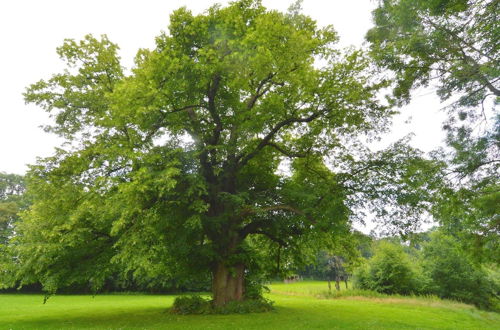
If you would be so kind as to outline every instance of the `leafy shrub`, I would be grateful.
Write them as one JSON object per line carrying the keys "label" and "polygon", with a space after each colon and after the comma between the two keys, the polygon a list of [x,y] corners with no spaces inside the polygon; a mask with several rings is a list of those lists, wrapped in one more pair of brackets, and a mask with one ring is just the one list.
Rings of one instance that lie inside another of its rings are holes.
{"label": "leafy shrub", "polygon": [[211,306],[210,301],[199,296],[183,296],[177,297],[174,301],[173,306],[171,312],[175,314],[183,314],[181,315],[190,314],[209,314],[211,310]]}
{"label": "leafy shrub", "polygon": [[461,249],[459,242],[452,237],[439,232],[436,232],[431,235],[431,241],[424,246],[423,255],[423,267],[425,272],[431,281],[426,291],[438,295],[439,297],[452,299],[473,304],[480,308],[495,309],[498,304],[498,293],[499,289],[498,285],[483,268],[472,263],[467,256]]}
{"label": "leafy shrub", "polygon": [[463,250],[461,244],[456,238],[439,231],[431,232],[429,241],[423,245],[423,251],[413,250],[415,260],[411,261],[403,246],[382,241],[376,249],[373,257],[364,265],[358,268],[354,275],[354,283],[356,288],[363,290],[371,290],[386,294],[400,294],[405,295],[412,294],[431,295],[475,305],[480,308],[494,310],[500,310],[500,288],[499,273],[496,268],[487,269],[483,266],[474,264]]}
{"label": "leafy shrub", "polygon": [[370,290],[373,286],[371,281],[370,272],[368,264],[364,264],[355,270],[353,278],[353,283],[354,287],[363,290]]}
{"label": "leafy shrub", "polygon": [[245,299],[247,300],[229,302],[224,306],[219,307],[213,306],[211,301],[199,296],[180,296],[175,299],[171,312],[175,314],[187,315],[188,314],[238,314],[253,313],[266,312],[273,309],[273,302],[264,298],[254,299]]}
{"label": "leafy shrub", "polygon": [[391,294],[403,294],[405,295],[419,292],[417,277],[408,257],[404,252],[402,247],[388,242],[381,242],[377,248],[374,256],[365,267],[359,268],[355,275],[355,283],[358,288],[372,290],[382,293]]}
{"label": "leafy shrub", "polygon": [[263,284],[264,282],[264,276],[260,274],[253,272],[248,272],[245,277],[245,283],[244,300],[263,300],[263,294],[270,292],[269,288]]}

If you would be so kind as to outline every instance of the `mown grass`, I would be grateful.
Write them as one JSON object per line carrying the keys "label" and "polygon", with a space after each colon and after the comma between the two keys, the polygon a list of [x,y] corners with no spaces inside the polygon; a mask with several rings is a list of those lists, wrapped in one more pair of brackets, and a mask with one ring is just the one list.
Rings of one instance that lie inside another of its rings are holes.
{"label": "mown grass", "polygon": [[[328,285],[326,281],[299,281],[292,283],[274,282],[268,286],[272,292],[277,293],[283,294],[298,295],[323,295],[328,293]],[[341,282],[340,288],[340,292],[351,291],[352,289],[352,284],[348,282],[348,289],[346,289],[344,282]],[[336,291],[335,286],[335,282],[331,282],[332,293]]]}
{"label": "mown grass", "polygon": [[446,304],[433,306],[422,304],[420,300],[411,302],[413,298],[395,298],[388,300],[381,298],[351,297],[331,299],[320,299],[316,296],[327,290],[326,283],[316,282],[303,282],[292,284],[273,284],[268,297],[275,301],[276,310],[268,313],[237,315],[204,315],[184,316],[171,314],[168,310],[175,297],[159,295],[100,295],[96,296],[58,295],[50,298],[44,306],[42,295],[0,295],[0,329],[166,329],[352,329],[500,329],[500,314],[479,311],[472,307],[459,304],[455,306]]}

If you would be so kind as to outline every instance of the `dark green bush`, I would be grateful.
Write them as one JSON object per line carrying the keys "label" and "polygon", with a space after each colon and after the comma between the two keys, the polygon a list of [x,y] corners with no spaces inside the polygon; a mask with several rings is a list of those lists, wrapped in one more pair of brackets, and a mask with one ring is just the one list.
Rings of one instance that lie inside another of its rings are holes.
{"label": "dark green bush", "polygon": [[245,299],[247,300],[229,302],[225,306],[219,307],[214,307],[211,301],[199,296],[180,296],[175,299],[171,312],[175,314],[187,315],[188,314],[236,314],[257,313],[269,311],[273,309],[273,302],[264,298],[254,299]]}
{"label": "dark green bush", "polygon": [[401,294],[405,295],[417,293],[419,292],[417,277],[411,263],[409,258],[405,253],[401,246],[387,242],[381,242],[376,249],[374,257],[363,267],[359,268],[355,274],[355,283],[358,288],[372,290],[382,293],[389,294]]}
{"label": "dark green bush", "polygon": [[210,314],[211,310],[211,305],[210,301],[199,296],[195,295],[193,296],[183,296],[177,297],[174,301],[173,306],[171,312],[175,314],[183,314],[181,315],[190,314]]}
{"label": "dark green bush", "polygon": [[354,275],[354,286],[363,290],[371,290],[386,294],[418,294],[433,295],[443,298],[455,300],[474,305],[480,308],[492,310],[498,310],[500,305],[500,283],[497,279],[499,273],[496,268],[487,269],[484,265],[474,264],[463,250],[461,244],[456,238],[439,231],[430,234],[429,239],[422,247],[422,251],[414,250],[413,259],[404,251],[404,246],[387,242],[380,242],[373,257],[364,265],[358,268]]}
{"label": "dark green bush", "polygon": [[484,268],[471,262],[466,254],[462,251],[461,246],[457,240],[451,236],[438,232],[434,232],[431,236],[431,241],[424,246],[422,260],[423,268],[430,280],[429,285],[426,289],[429,293],[435,294],[442,298],[454,299],[467,303],[473,304],[480,308],[491,309],[495,309],[498,304],[498,285],[490,277]]}

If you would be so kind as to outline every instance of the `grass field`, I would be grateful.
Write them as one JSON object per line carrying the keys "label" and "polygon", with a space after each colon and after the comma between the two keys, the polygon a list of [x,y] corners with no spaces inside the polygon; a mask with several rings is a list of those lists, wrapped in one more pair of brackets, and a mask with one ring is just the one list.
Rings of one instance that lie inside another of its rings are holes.
{"label": "grass field", "polygon": [[433,299],[415,298],[370,298],[353,296],[334,299],[320,299],[316,295],[328,289],[325,282],[301,282],[292,284],[271,284],[272,292],[267,296],[275,302],[276,310],[270,313],[238,315],[206,315],[184,316],[170,314],[167,309],[173,302],[174,296],[155,295],[100,295],[96,296],[58,295],[53,297],[44,305],[42,295],[5,294],[0,295],[0,329],[130,329],[134,328],[145,329],[333,329],[337,328],[354,329],[500,329],[500,314],[479,311],[466,305]]}

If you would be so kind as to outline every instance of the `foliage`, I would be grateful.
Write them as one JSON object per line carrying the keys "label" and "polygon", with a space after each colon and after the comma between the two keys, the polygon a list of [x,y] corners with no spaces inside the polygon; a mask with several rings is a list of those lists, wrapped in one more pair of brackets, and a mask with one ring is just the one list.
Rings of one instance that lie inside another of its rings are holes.
{"label": "foliage", "polygon": [[18,212],[27,207],[27,202],[23,197],[25,189],[25,184],[23,176],[12,174],[7,174],[0,171],[0,246],[6,245],[9,238],[12,234],[12,230],[16,221],[18,221]]}
{"label": "foliage", "polygon": [[431,234],[431,240],[424,246],[422,258],[423,270],[431,280],[427,289],[429,293],[435,294],[443,298],[453,299],[476,305],[481,308],[487,308],[492,309],[500,307],[499,302],[500,286],[491,280],[486,271],[480,266],[473,264],[468,257],[463,251],[458,241],[452,237],[437,231]]}
{"label": "foliage", "polygon": [[368,245],[371,245],[371,238],[358,231],[355,230],[336,239],[333,246],[328,250],[318,250],[312,263],[304,267],[295,269],[295,271],[303,277],[319,280],[333,280],[338,277],[339,280],[347,280],[354,268],[361,262],[363,253],[368,253]]}
{"label": "foliage", "polygon": [[10,286],[13,263],[13,258],[9,246],[9,241],[15,234],[14,228],[19,219],[19,212],[28,207],[29,203],[24,195],[25,189],[25,184],[23,176],[12,174],[7,174],[0,171],[0,290]]}
{"label": "foliage", "polygon": [[[376,155],[376,162],[359,145],[359,137],[374,137],[385,130],[394,111],[380,100],[379,93],[388,83],[374,74],[368,56],[357,50],[342,51],[336,48],[337,37],[331,25],[320,29],[311,18],[300,14],[297,6],[287,13],[266,10],[258,0],[240,0],[225,7],[215,6],[196,16],[184,7],[171,14],[169,32],[157,36],[155,50],[139,50],[133,71],[126,76],[117,55],[118,47],[103,36],[100,40],[88,35],[82,41],[66,40],[57,52],[68,67],[65,71],[31,85],[26,91],[25,100],[40,106],[55,118],[55,124],[46,128],[65,138],[67,143],[53,155],[32,166],[28,176],[30,195],[34,203],[17,227],[18,278],[21,285],[40,281],[47,292],[54,293],[58,288],[85,283],[95,290],[101,289],[109,276],[147,286],[162,286],[174,279],[205,279],[212,275],[215,304],[219,306],[244,297],[245,274],[270,274],[275,265],[307,264],[319,249],[334,244],[336,238],[347,234],[363,197],[381,198],[391,204],[392,211],[383,218],[411,211],[414,221],[425,204],[426,186],[419,188],[410,180],[419,154],[400,143],[390,151]],[[380,183],[376,173],[389,173]],[[405,155],[411,158],[407,167],[405,159]]]}
{"label": "foliage", "polygon": [[232,301],[223,306],[214,306],[211,301],[200,296],[180,296],[175,299],[172,307],[171,312],[175,314],[185,315],[196,314],[240,314],[253,313],[266,312],[273,309],[273,303],[265,298],[259,297],[256,299],[247,299],[243,301]]}
{"label": "foliage", "polygon": [[499,84],[500,64],[498,37],[500,26],[498,20],[499,2],[494,0],[417,0],[383,0],[373,14],[375,25],[367,34],[367,39],[371,45],[371,53],[380,64],[389,68],[395,73],[397,84],[394,95],[407,102],[410,97],[410,90],[421,85],[426,86],[433,78],[438,80],[438,94],[444,100],[456,95],[462,95],[458,106],[474,106],[482,103],[488,95],[500,96]]}
{"label": "foliage", "polygon": [[180,296],[175,299],[172,307],[171,312],[175,314],[180,314],[184,315],[189,314],[210,314],[210,301],[200,296],[194,296]]}
{"label": "foliage", "polygon": [[480,308],[494,310],[498,309],[500,288],[494,276],[498,274],[495,266],[473,263],[459,240],[445,233],[443,228],[427,233],[420,234],[424,239],[420,246],[406,246],[399,242],[390,243],[383,241],[376,247],[374,256],[355,271],[355,286],[361,289],[387,293],[431,295],[475,305]]}
{"label": "foliage", "polygon": [[[498,169],[496,165],[489,169],[489,174],[485,175],[480,179],[474,180],[463,176],[464,180],[469,181],[466,185],[458,189],[448,188],[443,190],[438,196],[438,200],[434,207],[433,212],[435,216],[442,224],[444,229],[449,233],[459,238],[464,250],[478,262],[492,262],[498,265],[500,262],[500,255],[494,251],[500,250],[500,223],[499,219],[500,209],[500,193],[497,174]],[[478,153],[476,157],[482,157]]]}
{"label": "foliage", "polygon": [[401,246],[383,241],[381,241],[376,248],[375,253],[373,257],[368,264],[358,270],[355,275],[356,281],[356,286],[362,289],[367,289],[388,294],[407,294],[416,293],[420,290],[416,281],[415,271],[412,266],[409,258],[404,252]]}
{"label": "foliage", "polygon": [[374,222],[380,226],[384,235],[397,235],[405,237],[419,230],[428,212],[432,212],[436,194],[440,192],[444,184],[443,179],[446,164],[438,159],[425,159],[423,153],[409,146],[409,139],[405,138],[396,142],[387,149],[372,153],[365,153],[357,160],[350,162],[351,171],[341,174],[344,179],[348,190],[352,192],[348,197],[348,203],[356,212],[354,216],[359,217],[362,224],[367,215],[368,211],[374,216]]}
{"label": "foliage", "polygon": [[498,219],[500,201],[498,191],[500,119],[497,106],[500,93],[500,69],[499,46],[500,22],[498,15],[500,2],[494,0],[383,0],[373,14],[376,26],[369,31],[366,38],[370,43],[372,56],[379,65],[392,71],[396,82],[394,93],[395,99],[401,103],[409,102],[412,90],[422,86],[437,87],[437,94],[444,100],[450,101],[448,119],[444,126],[447,133],[447,149],[436,153],[436,157],[447,162],[448,168],[445,178],[447,185],[436,197],[436,206],[432,211],[434,217],[454,235],[460,236],[465,248],[479,261],[498,262],[498,253],[493,253],[498,247],[500,229]]}

